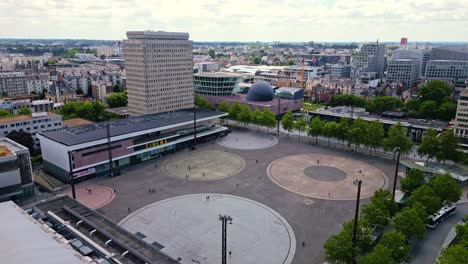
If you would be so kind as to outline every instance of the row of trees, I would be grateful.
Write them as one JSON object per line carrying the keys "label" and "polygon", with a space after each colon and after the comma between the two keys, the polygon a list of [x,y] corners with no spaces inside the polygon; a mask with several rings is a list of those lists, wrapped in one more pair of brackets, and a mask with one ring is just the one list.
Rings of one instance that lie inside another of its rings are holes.
{"label": "row of trees", "polygon": [[229,104],[224,101],[220,103],[218,110],[224,112],[228,112],[228,118],[235,121],[246,125],[250,123],[257,125],[259,130],[260,126],[271,128],[276,126],[276,122],[275,114],[268,108],[265,108],[262,110],[257,109],[252,112],[248,105],[241,105],[240,103],[236,102],[232,104]]}
{"label": "row of trees", "polygon": [[113,114],[105,111],[106,105],[100,101],[96,100],[88,101],[84,102],[80,101],[76,102],[66,102],[57,112],[61,114],[63,119],[82,118],[95,122],[112,120],[115,119],[119,119],[118,115]]}
{"label": "row of trees", "polygon": [[[375,192],[368,204],[363,205],[358,223],[358,231],[356,249],[352,245],[352,231],[353,221],[345,223],[341,232],[331,236],[324,244],[326,259],[331,263],[351,263],[353,255],[358,256],[359,262],[367,264],[376,263],[407,263],[411,262],[410,248],[407,242],[411,237],[423,238],[429,215],[435,213],[444,203],[453,203],[459,200],[462,189],[451,176],[446,174],[432,178],[426,185],[422,171],[416,170],[411,170],[401,184],[401,188],[410,194],[406,207],[397,214],[398,208],[389,191],[381,190]],[[384,233],[380,242],[374,246],[371,236],[374,226],[388,226],[393,219],[394,231]]]}
{"label": "row of trees", "polygon": [[[27,107],[23,107],[19,109],[17,115],[28,115],[32,113],[31,109],[30,109]],[[12,115],[9,111],[0,109],[0,118],[5,117],[11,117],[15,115],[13,113]]]}
{"label": "row of trees", "polygon": [[410,116],[414,117],[431,119],[435,118],[448,121],[455,117],[457,105],[451,98],[452,88],[443,81],[435,80],[422,85],[420,89],[418,98],[412,99],[405,102],[401,99],[390,96],[378,96],[368,100],[358,96],[343,94],[338,94],[334,96],[329,103],[330,106],[351,106],[364,108],[368,111],[372,113],[380,114],[386,111],[389,111],[401,109]]}
{"label": "row of trees", "polygon": [[459,140],[455,135],[452,129],[444,131],[439,135],[436,130],[432,129],[428,129],[422,139],[418,149],[418,155],[424,156],[428,159],[436,158],[440,162],[444,162],[444,164],[446,160],[451,160],[455,162],[461,161],[463,157],[462,153],[459,150]]}
{"label": "row of trees", "polygon": [[122,107],[127,105],[128,101],[127,91],[123,91],[125,92],[114,92],[108,96],[107,95],[106,101],[110,108],[121,107]]}

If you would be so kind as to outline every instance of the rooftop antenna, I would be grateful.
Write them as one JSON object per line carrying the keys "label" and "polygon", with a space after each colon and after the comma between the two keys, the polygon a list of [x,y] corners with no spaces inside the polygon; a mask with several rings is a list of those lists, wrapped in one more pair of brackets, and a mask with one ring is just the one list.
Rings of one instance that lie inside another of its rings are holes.
{"label": "rooftop antenna", "polygon": [[377,42],[375,43],[379,43],[379,38],[377,38]]}

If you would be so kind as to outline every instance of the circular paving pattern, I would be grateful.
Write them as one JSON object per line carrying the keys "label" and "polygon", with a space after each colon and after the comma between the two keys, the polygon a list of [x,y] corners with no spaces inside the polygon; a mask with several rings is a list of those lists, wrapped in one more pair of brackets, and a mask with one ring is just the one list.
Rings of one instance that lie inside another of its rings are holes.
{"label": "circular paving pattern", "polygon": [[245,161],[237,155],[226,151],[216,150],[202,150],[188,152],[175,156],[165,161],[163,165],[163,170],[169,175],[179,178],[190,180],[215,180],[235,175],[243,169],[245,165]]}
{"label": "circular paving pattern", "polygon": [[[85,187],[82,187],[75,190],[76,195],[76,199],[83,204],[92,209],[97,209],[103,207],[109,203],[115,198],[115,194],[113,189],[105,186],[89,186]],[[65,190],[64,194],[72,197],[72,190],[70,189],[66,191]]]}
{"label": "circular paving pattern", "polygon": [[132,233],[141,233],[144,240],[150,244],[156,242],[162,246],[163,252],[174,258],[182,258],[181,263],[197,263],[202,264],[221,263],[221,223],[218,215],[228,215],[232,217],[232,224],[227,225],[227,251],[231,251],[232,255],[228,256],[230,264],[255,264],[259,263],[278,264],[290,264],[294,256],[296,245],[295,235],[291,227],[283,217],[269,207],[249,199],[235,196],[220,194],[196,194],[176,197],[161,201],[144,207],[124,218],[119,224]]}
{"label": "circular paving pattern", "polygon": [[249,130],[239,129],[235,129],[230,133],[226,136],[218,140],[218,144],[219,144],[227,148],[243,150],[252,150],[268,148],[273,146],[278,143],[278,139],[274,136],[265,133],[261,133]]}
{"label": "circular paving pattern", "polygon": [[388,184],[388,180],[382,171],[366,163],[352,159],[345,158],[331,155],[313,154],[292,155],[274,161],[267,167],[267,173],[271,180],[283,188],[288,190],[305,196],[323,199],[340,200],[348,200],[355,199],[357,188],[352,182],[357,179],[362,180],[361,193],[361,198],[369,197],[376,191],[382,188],[386,188]]}

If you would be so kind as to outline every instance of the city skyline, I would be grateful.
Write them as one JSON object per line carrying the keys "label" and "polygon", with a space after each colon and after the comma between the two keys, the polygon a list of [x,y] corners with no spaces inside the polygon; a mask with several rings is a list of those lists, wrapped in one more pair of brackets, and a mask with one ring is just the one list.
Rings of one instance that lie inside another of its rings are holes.
{"label": "city skyline", "polygon": [[190,33],[190,38],[195,41],[229,41],[250,42],[255,41],[268,42],[275,41],[292,42],[313,41],[334,42],[351,41],[362,42],[380,40],[386,42],[397,42],[402,37],[408,37],[410,42],[434,41],[461,42],[468,41],[464,37],[468,35],[468,20],[465,14],[468,7],[468,2],[419,0],[408,2],[389,0],[378,2],[366,0],[319,0],[315,1],[265,0],[237,1],[229,0],[217,2],[205,0],[198,1],[140,0],[95,1],[87,0],[76,2],[64,0],[38,0],[33,2],[17,0],[9,0],[0,2],[0,20],[3,27],[0,38],[106,39],[113,40],[125,39],[125,31],[136,30],[155,30]]}

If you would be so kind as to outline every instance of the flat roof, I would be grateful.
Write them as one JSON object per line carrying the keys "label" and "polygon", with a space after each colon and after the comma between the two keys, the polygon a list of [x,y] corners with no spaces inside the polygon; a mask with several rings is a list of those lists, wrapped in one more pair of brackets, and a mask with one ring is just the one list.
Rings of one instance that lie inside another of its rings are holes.
{"label": "flat roof", "polygon": [[8,202],[0,203],[0,210],[2,213],[0,219],[0,229],[3,239],[0,239],[0,254],[5,263],[14,264],[32,263],[39,264],[79,264],[86,263],[74,254],[78,254],[66,244],[62,244],[54,238],[54,234],[41,226],[19,207],[9,200]]}
{"label": "flat roof", "polygon": [[276,90],[277,91],[281,91],[290,92],[294,93],[299,91],[303,89],[300,88],[292,87],[281,87]]}
{"label": "flat roof", "polygon": [[[8,117],[0,118],[0,124],[12,123],[14,122],[25,121],[30,120],[34,118],[41,118],[46,116],[42,116],[32,117],[32,115],[20,115],[18,116]],[[59,115],[48,111],[47,116],[59,116]]]}
{"label": "flat roof", "polygon": [[[4,147],[5,148],[10,152],[15,152],[21,150],[27,150],[27,148],[12,140],[8,138],[0,138],[0,147]],[[1,157],[2,157],[1,153],[0,156]],[[13,153],[9,154],[12,155],[12,154]]]}
{"label": "flat roof", "polygon": [[74,119],[63,120],[63,125],[67,127],[81,126],[84,125],[94,124],[94,122],[85,119],[79,118],[72,118]]}
{"label": "flat roof", "polygon": [[236,77],[241,78],[242,76],[243,75],[234,73],[226,72],[201,72],[203,73],[198,73],[194,74],[194,76],[209,77]]}
{"label": "flat roof", "polygon": [[[131,133],[153,129],[164,129],[164,127],[170,126],[177,127],[179,123],[193,122],[193,109],[166,113],[154,114],[131,117],[114,121],[96,123],[88,125],[74,127],[56,131],[44,132],[40,133],[40,135],[57,142],[69,146],[71,146],[107,138],[106,126],[109,122],[110,126],[111,137],[119,136]],[[218,117],[224,116],[227,114],[225,113],[212,110],[200,109],[196,109],[196,116],[197,120],[202,119],[212,119]]]}

